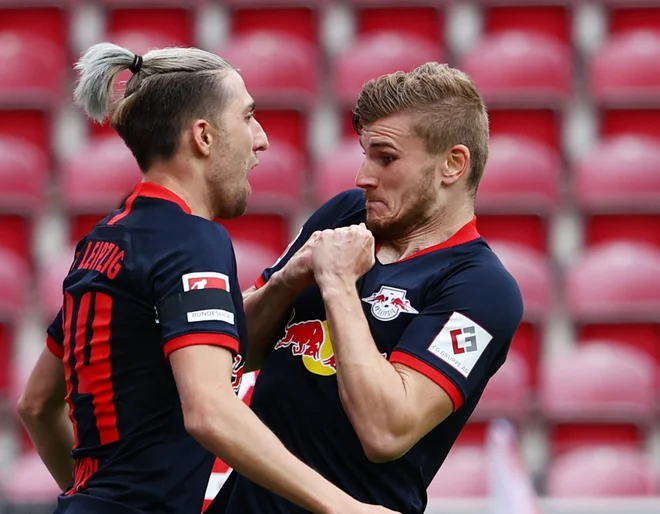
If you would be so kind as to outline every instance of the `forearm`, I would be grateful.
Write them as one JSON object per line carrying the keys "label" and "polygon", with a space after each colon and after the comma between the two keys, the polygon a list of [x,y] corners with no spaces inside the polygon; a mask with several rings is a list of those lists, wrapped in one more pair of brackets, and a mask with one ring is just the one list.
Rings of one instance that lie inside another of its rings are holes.
{"label": "forearm", "polygon": [[276,272],[264,286],[244,297],[244,308],[246,316],[248,331],[248,352],[246,362],[246,371],[252,371],[260,369],[269,352],[272,348],[277,331],[281,326],[298,292],[284,284],[280,272]]}
{"label": "forearm", "polygon": [[280,441],[257,417],[244,403],[234,396],[228,396],[217,405],[216,415],[209,416],[207,428],[196,438],[207,448],[243,476],[309,511],[317,513],[339,513],[349,511],[349,505],[357,503],[345,493],[324,479],[320,475],[304,464],[289,452]]}
{"label": "forearm", "polygon": [[379,351],[372,336],[354,285],[339,283],[322,287],[322,293],[335,354],[339,392],[343,406],[367,453],[370,447],[385,448],[395,445],[395,439],[407,432],[411,419],[406,410],[406,391],[404,378]]}
{"label": "forearm", "polygon": [[72,425],[67,413],[67,409],[64,407],[60,410],[55,412],[34,414],[22,413],[21,418],[28,433],[42,460],[60,488],[64,491],[71,485],[74,463],[71,454],[74,442]]}

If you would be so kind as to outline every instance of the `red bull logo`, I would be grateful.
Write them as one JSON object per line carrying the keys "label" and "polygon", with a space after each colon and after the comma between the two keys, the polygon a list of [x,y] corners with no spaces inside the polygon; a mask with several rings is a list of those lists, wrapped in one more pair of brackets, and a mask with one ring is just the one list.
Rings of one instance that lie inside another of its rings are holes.
{"label": "red bull logo", "polygon": [[296,323],[292,323],[295,314],[294,310],[285,328],[285,336],[274,345],[274,350],[290,349],[292,355],[301,357],[304,365],[310,371],[316,374],[327,376],[335,374],[336,370],[335,358],[327,322],[318,319],[301,321]]}
{"label": "red bull logo", "polygon": [[371,312],[374,317],[382,321],[388,321],[397,318],[401,313],[416,314],[420,312],[411,306],[411,302],[406,297],[407,291],[403,289],[386,286],[381,286],[380,290],[368,297],[361,300],[371,305]]}

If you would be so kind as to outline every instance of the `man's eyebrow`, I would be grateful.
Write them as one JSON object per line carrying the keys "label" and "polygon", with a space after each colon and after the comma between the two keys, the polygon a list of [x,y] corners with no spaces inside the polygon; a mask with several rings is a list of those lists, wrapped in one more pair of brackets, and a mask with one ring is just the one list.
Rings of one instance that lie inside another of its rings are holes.
{"label": "man's eyebrow", "polygon": [[251,113],[255,111],[256,109],[256,104],[253,100],[251,103],[246,106],[245,111],[247,113]]}
{"label": "man's eyebrow", "polygon": [[369,145],[371,149],[372,148],[388,148],[393,149],[398,151],[400,149],[394,143],[387,141],[375,141],[377,142],[373,142]]}

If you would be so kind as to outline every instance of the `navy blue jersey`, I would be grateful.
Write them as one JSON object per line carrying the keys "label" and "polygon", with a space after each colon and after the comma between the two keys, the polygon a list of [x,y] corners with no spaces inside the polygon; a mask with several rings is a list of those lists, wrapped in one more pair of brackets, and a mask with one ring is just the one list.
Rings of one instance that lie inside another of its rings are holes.
{"label": "navy blue jersey", "polygon": [[64,305],[48,330],[48,348],[64,362],[68,402],[74,429],[74,475],[71,488],[59,497],[58,512],[116,513],[121,512],[181,513],[200,512],[214,457],[185,431],[181,406],[168,357],[174,351],[197,343],[224,346],[234,353],[233,383],[237,391],[241,379],[246,332],[242,298],[237,280],[235,258],[230,238],[221,225],[194,215],[184,201],[170,191],[152,183],[140,183],[120,210],[103,219],[77,246],[74,261],[63,285]]}
{"label": "navy blue jersey", "polygon": [[[379,351],[393,363],[402,363],[430,378],[450,396],[455,411],[410,449],[404,456],[391,462],[375,464],[368,460],[340,401],[332,343],[321,296],[316,286],[305,289],[298,297],[258,377],[251,402],[254,411],[294,454],[358,500],[387,507],[406,514],[422,514],[427,503],[426,490],[475,407],[489,379],[505,361],[510,343],[522,316],[522,301],[517,284],[477,231],[475,218],[444,243],[428,248],[400,261],[385,265],[378,262],[357,284],[365,316]],[[266,283],[272,274],[283,267],[314,231],[357,224],[366,220],[365,200],[361,191],[352,190],[339,195],[320,208],[307,222],[294,242],[275,265],[263,273],[256,285]],[[233,514],[290,514],[304,511],[233,472],[207,512]]]}

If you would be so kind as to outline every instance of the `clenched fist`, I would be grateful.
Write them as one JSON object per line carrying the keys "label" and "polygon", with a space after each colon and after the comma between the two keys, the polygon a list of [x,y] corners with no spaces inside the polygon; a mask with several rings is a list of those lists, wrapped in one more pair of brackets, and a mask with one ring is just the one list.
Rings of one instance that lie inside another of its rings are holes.
{"label": "clenched fist", "polygon": [[320,232],[311,246],[312,252],[312,268],[317,284],[321,285],[327,280],[335,280],[340,278],[347,282],[354,283],[374,265],[375,261],[374,249],[375,245],[373,236],[363,223],[359,225],[354,225]]}

